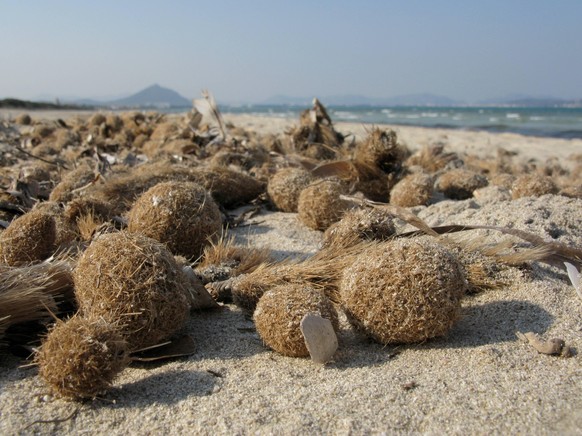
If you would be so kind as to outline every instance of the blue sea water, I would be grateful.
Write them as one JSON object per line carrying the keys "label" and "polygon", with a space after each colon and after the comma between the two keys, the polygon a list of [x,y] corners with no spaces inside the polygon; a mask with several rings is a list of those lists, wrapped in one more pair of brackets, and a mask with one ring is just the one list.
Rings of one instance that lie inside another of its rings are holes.
{"label": "blue sea water", "polygon": [[[478,107],[429,107],[423,106],[399,107],[351,106],[327,106],[328,112],[333,121],[342,121],[369,124],[386,124],[441,128],[480,130],[495,132],[509,132],[532,136],[567,138],[582,138],[582,108]],[[300,114],[307,106],[269,105],[247,105],[235,106],[221,105],[220,109],[225,113],[243,113],[255,115],[289,117],[298,119]]]}

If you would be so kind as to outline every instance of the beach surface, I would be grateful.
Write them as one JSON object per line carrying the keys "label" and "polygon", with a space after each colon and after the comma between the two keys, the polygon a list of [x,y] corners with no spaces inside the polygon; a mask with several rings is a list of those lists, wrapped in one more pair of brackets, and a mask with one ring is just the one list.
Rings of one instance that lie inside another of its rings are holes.
{"label": "beach surface", "polygon": [[[338,351],[332,361],[324,366],[307,359],[282,356],[264,346],[248,315],[232,304],[223,305],[220,309],[192,313],[185,330],[197,343],[194,355],[164,363],[134,364],[123,371],[106,397],[82,403],[62,400],[50,394],[33,367],[19,368],[20,361],[11,355],[0,355],[0,434],[74,434],[378,434],[580,434],[582,430],[582,364],[582,302],[563,269],[534,261],[526,267],[505,269],[501,287],[464,297],[462,316],[446,336],[415,345],[382,346],[353,330],[342,316]],[[556,195],[510,199],[485,195],[461,201],[443,200],[429,206],[418,206],[411,210],[430,225],[484,225],[507,226],[533,233],[547,240],[582,248],[582,200]],[[441,144],[449,151],[493,158],[500,147],[516,154],[515,159],[525,162],[555,160],[568,169],[573,165],[572,155],[582,152],[582,141],[467,131],[393,126],[400,140],[414,152],[427,145]],[[317,252],[323,233],[305,227],[295,214],[262,210],[238,228],[229,230],[239,244],[269,248],[277,258],[296,257]],[[226,114],[224,119],[235,126],[266,134],[279,134],[297,124],[297,120]],[[535,332],[545,339],[560,338],[572,348],[574,356],[567,358],[541,354],[518,337],[518,333]],[[361,139],[372,126],[337,122],[335,129]],[[481,237],[500,241],[504,236],[484,230]],[[71,113],[41,114],[66,119]],[[397,230],[410,230],[403,222]],[[244,207],[230,213],[242,214]]]}

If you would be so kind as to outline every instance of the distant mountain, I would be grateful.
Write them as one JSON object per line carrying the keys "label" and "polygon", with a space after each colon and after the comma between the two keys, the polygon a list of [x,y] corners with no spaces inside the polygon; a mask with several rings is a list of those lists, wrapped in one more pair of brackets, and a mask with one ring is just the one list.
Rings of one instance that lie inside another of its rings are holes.
{"label": "distant mountain", "polygon": [[106,103],[107,106],[120,107],[149,107],[153,108],[176,107],[187,107],[192,105],[191,101],[183,97],[175,91],[154,84],[128,97],[111,101]]}
{"label": "distant mountain", "polygon": [[87,98],[77,99],[70,102],[76,105],[98,107],[121,108],[152,108],[156,109],[174,107],[189,107],[192,105],[191,101],[183,97],[175,91],[155,84],[127,97],[110,100],[96,99]]}
{"label": "distant mountain", "polygon": [[[446,97],[425,93],[422,94],[413,94],[397,96],[389,98],[374,98],[358,95],[339,95],[323,97],[318,97],[323,104],[333,106],[355,106],[359,105],[366,106],[455,106],[461,103]],[[311,104],[312,98],[300,97],[293,97],[281,95],[276,95],[262,102],[262,104],[273,105],[294,105],[307,106]]]}

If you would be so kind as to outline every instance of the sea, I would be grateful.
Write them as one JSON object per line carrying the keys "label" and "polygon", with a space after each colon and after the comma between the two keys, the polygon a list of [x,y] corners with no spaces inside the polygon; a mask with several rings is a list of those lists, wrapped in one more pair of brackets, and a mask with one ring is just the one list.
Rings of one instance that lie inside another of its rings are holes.
{"label": "sea", "polygon": [[[492,132],[509,132],[530,136],[564,138],[568,139],[582,138],[582,107],[545,107],[541,108],[523,107],[437,107],[417,106],[395,107],[363,106],[327,106],[328,112],[333,121],[341,121],[368,124],[390,124],[394,125],[473,130],[480,130]],[[300,119],[299,114],[309,106],[274,105],[219,105],[223,113],[235,113]]]}

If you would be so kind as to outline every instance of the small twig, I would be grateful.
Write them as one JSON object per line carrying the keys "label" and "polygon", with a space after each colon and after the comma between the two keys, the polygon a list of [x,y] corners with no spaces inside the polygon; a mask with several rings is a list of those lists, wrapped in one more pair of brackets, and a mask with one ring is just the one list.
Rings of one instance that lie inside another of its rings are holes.
{"label": "small twig", "polygon": [[86,189],[87,189],[92,186],[100,180],[102,176],[101,173],[97,173],[95,176],[95,178],[87,184],[71,191],[73,194],[83,191]]}
{"label": "small twig", "polygon": [[223,378],[225,376],[219,372],[208,369],[206,371],[210,374],[214,376],[215,377],[219,378]]}
{"label": "small twig", "polygon": [[28,152],[20,147],[21,146],[14,145],[15,148],[21,152],[35,159],[37,159],[46,163],[57,166],[57,167],[61,167],[67,170],[69,169],[67,166],[62,163],[58,162],[56,162],[44,159],[38,156],[33,155],[32,153]]}
{"label": "small twig", "polygon": [[37,424],[61,423],[75,418],[79,411],[79,407],[75,408],[71,414],[63,418],[58,418],[47,420],[37,420],[31,423],[25,427],[22,431],[24,431]]}

